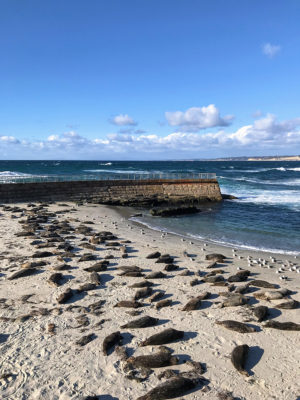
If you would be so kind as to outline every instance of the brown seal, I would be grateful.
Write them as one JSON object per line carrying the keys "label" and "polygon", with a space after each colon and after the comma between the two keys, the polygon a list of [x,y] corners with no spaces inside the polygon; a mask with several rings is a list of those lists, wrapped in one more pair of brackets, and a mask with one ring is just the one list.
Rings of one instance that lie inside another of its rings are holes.
{"label": "brown seal", "polygon": [[285,322],[281,323],[277,321],[271,320],[269,321],[267,321],[264,325],[264,327],[268,328],[272,328],[281,330],[300,331],[300,324],[299,324],[292,322]]}
{"label": "brown seal", "polygon": [[255,328],[249,326],[243,323],[237,321],[231,320],[226,320],[222,321],[216,321],[216,324],[224,327],[227,329],[235,331],[241,333],[249,333],[256,332]]}
{"label": "brown seal", "polygon": [[117,344],[120,345],[122,340],[122,337],[119,331],[115,332],[114,332],[106,337],[103,342],[102,347],[102,348],[104,355],[108,355],[108,352],[110,348]]}
{"label": "brown seal", "polygon": [[249,376],[248,372],[244,369],[245,362],[249,351],[249,346],[245,344],[241,345],[234,348],[231,354],[231,359],[232,363],[237,370],[242,374],[246,376]]}
{"label": "brown seal", "polygon": [[119,302],[113,307],[117,307],[132,308],[136,308],[143,307],[143,304],[133,300],[124,300]]}
{"label": "brown seal", "polygon": [[259,322],[263,321],[266,317],[268,313],[268,307],[264,306],[258,306],[254,308],[253,307],[253,312],[255,316],[256,317],[258,322]]}
{"label": "brown seal", "polygon": [[135,357],[130,357],[127,361],[129,365],[135,368],[159,368],[178,364],[179,360],[178,358],[171,355],[171,351],[163,346],[162,346],[157,353],[152,354],[148,355],[143,355]]}
{"label": "brown seal", "polygon": [[156,325],[159,319],[148,316],[144,316],[139,318],[127,323],[127,324],[121,326],[122,330],[124,328],[141,328],[150,327]]}
{"label": "brown seal", "polygon": [[171,328],[169,328],[151,336],[142,342],[141,341],[140,346],[156,345],[160,345],[170,343],[175,341],[184,337],[184,332]]}

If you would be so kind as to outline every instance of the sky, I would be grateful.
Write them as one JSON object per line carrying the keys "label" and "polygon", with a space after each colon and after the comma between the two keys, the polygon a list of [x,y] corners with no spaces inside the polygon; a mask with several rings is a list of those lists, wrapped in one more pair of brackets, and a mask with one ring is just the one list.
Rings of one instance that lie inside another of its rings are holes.
{"label": "sky", "polygon": [[0,159],[45,159],[140,160],[214,158],[220,157],[300,154],[300,0],[47,0],[0,0]]}

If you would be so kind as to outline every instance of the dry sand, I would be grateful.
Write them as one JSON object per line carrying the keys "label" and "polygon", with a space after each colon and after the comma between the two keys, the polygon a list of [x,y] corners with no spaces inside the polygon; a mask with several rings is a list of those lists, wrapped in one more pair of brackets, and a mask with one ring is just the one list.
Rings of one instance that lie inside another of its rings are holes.
{"label": "dry sand", "polygon": [[[89,273],[82,270],[96,261],[78,262],[78,255],[67,262],[74,268],[69,271],[62,271],[66,278],[65,283],[57,288],[50,285],[47,280],[53,272],[52,266],[63,264],[55,256],[44,258],[49,264],[34,275],[13,280],[6,280],[25,261],[34,261],[31,257],[37,249],[29,243],[36,238],[16,237],[16,233],[22,230],[20,214],[0,209],[1,261],[0,277],[1,317],[0,342],[1,355],[0,368],[0,398],[18,400],[22,399],[47,400],[83,399],[88,396],[96,395],[103,400],[135,400],[160,383],[158,374],[169,367],[183,372],[190,369],[183,361],[191,359],[205,364],[207,370],[203,375],[209,382],[178,398],[187,400],[204,399],[217,400],[221,391],[231,391],[234,398],[252,400],[265,399],[296,400],[300,393],[299,381],[300,359],[299,332],[277,330],[263,327],[264,323],[256,322],[250,306],[219,308],[224,298],[217,294],[228,289],[206,283],[190,286],[191,279],[199,278],[198,271],[207,272],[205,255],[214,252],[221,253],[228,257],[227,263],[219,265],[225,272],[225,278],[237,271],[237,267],[248,269],[246,256],[251,255],[256,259],[262,257],[269,260],[270,254],[237,250],[237,257],[232,258],[232,249],[208,244],[202,252],[203,244],[194,240],[193,244],[171,234],[161,238],[161,233],[147,229],[127,220],[114,209],[103,206],[86,205],[77,207],[69,202],[69,206],[49,205],[49,211],[70,210],[56,216],[58,220],[69,220],[73,228],[86,221],[93,221],[93,231],[111,231],[121,240],[130,240],[128,258],[122,259],[120,250],[107,250],[101,243],[95,251],[81,248],[83,235],[76,234],[76,238],[68,241],[77,248],[76,255],[92,252],[102,259],[105,255],[112,254],[116,257],[111,261],[107,271],[99,273],[102,283],[97,289],[75,296],[66,304],[59,305],[55,299],[68,288],[75,289],[89,279]],[[118,301],[132,298],[136,290],[127,286],[144,279],[118,276],[117,265],[136,265],[148,271],[161,271],[165,265],[145,258],[152,251],[171,254],[180,267],[178,271],[168,272],[168,279],[153,280],[157,286],[152,289],[166,290],[167,298],[172,299],[172,306],[156,310],[146,298],[140,316],[147,315],[159,318],[159,325],[141,329],[120,329],[120,325],[139,317],[128,316],[130,309],[113,307]],[[143,382],[127,379],[123,364],[114,350],[108,357],[102,354],[102,341],[108,334],[120,330],[130,355],[150,354],[157,351],[155,346],[137,347],[140,342],[151,335],[170,327],[186,332],[184,339],[168,345],[180,359],[180,365],[157,369]],[[271,268],[252,266],[250,278],[263,279],[294,291],[292,298],[300,301],[299,290],[300,275],[293,271],[283,272],[289,279],[283,282],[274,271],[287,259],[299,266],[299,260],[291,256],[273,255],[276,259]],[[278,311],[274,306],[280,301],[256,301],[252,293],[246,294],[250,305],[266,305],[271,308],[271,317],[280,322],[289,321],[299,322],[299,309]],[[234,347],[241,344],[249,344],[250,352],[246,365],[249,377],[242,376],[232,365],[230,355]],[[243,322],[249,321],[259,332],[244,334],[228,330],[214,323],[218,320],[232,319]],[[199,310],[184,312],[180,310],[187,301],[207,290],[214,294],[203,302]],[[98,300],[106,300],[102,308],[103,313],[97,316],[83,308]],[[17,318],[43,307],[51,311],[48,315],[36,315],[21,323]],[[94,332],[94,340],[82,347],[76,345],[77,339]],[[76,318],[81,315],[86,315],[89,325],[81,327]],[[49,323],[55,324],[54,334],[47,333]],[[185,267],[192,273],[188,276],[179,276]],[[21,295],[33,294],[27,301],[21,302]],[[55,246],[43,250],[56,251]],[[185,257],[184,250],[193,257]],[[19,218],[11,218],[12,213]],[[70,308],[70,305],[83,307]]]}

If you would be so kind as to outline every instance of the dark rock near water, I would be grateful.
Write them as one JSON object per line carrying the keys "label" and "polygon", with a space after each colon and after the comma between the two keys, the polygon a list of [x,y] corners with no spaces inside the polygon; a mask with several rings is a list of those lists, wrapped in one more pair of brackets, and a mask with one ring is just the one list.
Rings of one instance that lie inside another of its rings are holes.
{"label": "dark rock near water", "polygon": [[176,207],[164,208],[158,209],[154,208],[150,210],[151,215],[155,216],[164,217],[174,216],[181,215],[192,214],[200,212],[200,211],[197,207],[193,206],[179,206],[181,207]]}

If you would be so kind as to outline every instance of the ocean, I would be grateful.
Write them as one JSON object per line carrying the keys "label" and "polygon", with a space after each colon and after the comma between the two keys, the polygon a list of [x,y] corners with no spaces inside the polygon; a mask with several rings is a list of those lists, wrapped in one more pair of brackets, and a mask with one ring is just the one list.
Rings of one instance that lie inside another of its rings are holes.
{"label": "ocean", "polygon": [[167,218],[153,217],[147,214],[138,221],[152,228],[171,232],[193,238],[200,238],[217,243],[243,248],[256,249],[291,254],[300,254],[300,162],[270,162],[218,161],[111,161],[0,161],[0,182],[37,177],[42,179],[51,175],[83,175],[92,177],[111,176],[126,174],[157,174],[162,173],[191,174],[201,172],[212,172],[216,173],[222,192],[237,196],[239,200],[227,200],[219,204],[211,204],[201,207],[203,211],[196,215]]}

